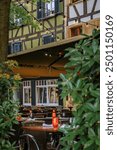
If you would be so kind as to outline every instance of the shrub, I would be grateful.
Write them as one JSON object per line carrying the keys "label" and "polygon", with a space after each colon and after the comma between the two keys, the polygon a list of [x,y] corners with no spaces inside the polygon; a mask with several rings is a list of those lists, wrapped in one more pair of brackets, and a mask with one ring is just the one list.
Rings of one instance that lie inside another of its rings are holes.
{"label": "shrub", "polygon": [[18,111],[18,103],[17,101],[13,99],[13,92],[19,85],[21,79],[19,75],[14,73],[12,70],[13,67],[17,67],[17,63],[14,61],[8,61],[6,62],[0,63],[0,149],[3,150],[7,150],[7,149],[11,150],[15,149],[13,148],[13,144],[10,143],[9,138],[9,137],[12,133],[13,129],[11,128],[14,126],[12,125],[17,123],[16,118]]}
{"label": "shrub", "polygon": [[68,62],[65,66],[66,71],[67,71],[66,75],[61,74],[60,76],[62,80],[62,93],[61,95],[64,99],[68,94],[72,96],[73,100],[74,103],[76,107],[76,111],[73,112],[74,118],[75,118],[70,127],[71,128],[66,128],[61,130],[63,131],[65,136],[61,139],[61,143],[63,146],[63,150],[99,150],[99,130],[100,124],[99,126],[100,112],[99,110],[100,106],[99,98],[100,96],[100,31],[98,30],[93,30],[92,35],[93,36],[86,36],[86,38],[76,43],[74,48],[70,48],[66,49],[67,52],[65,56],[69,58]]}

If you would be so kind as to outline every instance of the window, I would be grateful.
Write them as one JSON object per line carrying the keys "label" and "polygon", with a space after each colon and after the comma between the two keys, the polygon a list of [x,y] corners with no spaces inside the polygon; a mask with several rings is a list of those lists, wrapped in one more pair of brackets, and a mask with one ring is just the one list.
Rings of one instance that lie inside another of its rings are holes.
{"label": "window", "polygon": [[45,2],[44,4],[43,0],[39,0],[41,1],[37,2],[37,18],[39,19],[44,18],[51,15],[51,14],[59,12],[59,0],[52,0],[49,2]]}
{"label": "window", "polygon": [[55,4],[54,0],[51,1],[47,3],[45,3],[45,16],[49,16],[50,14],[54,13],[55,9]]}
{"label": "window", "polygon": [[81,34],[82,32],[82,27],[80,26],[72,28],[71,29],[71,37],[77,36]]}
{"label": "window", "polygon": [[10,54],[21,51],[22,46],[21,43],[22,42],[13,42],[15,43],[10,43],[9,46],[9,52]]}
{"label": "window", "polygon": [[50,79],[52,80],[37,80],[36,83],[36,104],[39,105],[50,105],[54,106],[56,105],[57,107],[59,98],[58,93],[58,88],[57,81],[59,80],[55,79]]}
{"label": "window", "polygon": [[23,105],[28,106],[32,105],[31,104],[32,99],[31,90],[31,81],[23,81]]}
{"label": "window", "polygon": [[52,35],[45,35],[41,38],[43,39],[43,44],[47,44],[53,42],[54,42],[54,36]]}
{"label": "window", "polygon": [[18,19],[14,19],[14,24],[17,26],[22,26],[23,22],[22,24],[22,18],[16,18]]}

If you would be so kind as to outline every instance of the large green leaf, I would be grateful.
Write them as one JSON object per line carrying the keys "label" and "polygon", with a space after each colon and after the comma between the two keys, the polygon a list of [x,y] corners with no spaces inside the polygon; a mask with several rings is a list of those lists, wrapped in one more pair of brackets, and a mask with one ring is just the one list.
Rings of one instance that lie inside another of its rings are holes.
{"label": "large green leaf", "polygon": [[85,143],[84,148],[85,149],[91,146],[94,142],[94,140],[89,140]]}
{"label": "large green leaf", "polygon": [[85,109],[90,110],[88,111],[93,111],[94,113],[95,109],[95,108],[93,104],[89,103],[85,103],[84,107],[85,105]]}
{"label": "large green leaf", "polygon": [[[64,147],[62,150],[68,150],[66,144],[67,143],[72,150],[99,150],[99,124],[100,116],[99,109],[100,109],[99,105],[100,91],[99,87],[100,81],[99,77],[100,67],[100,51],[99,53],[100,47],[100,38],[99,31],[95,30],[94,30],[91,36],[88,37],[75,44],[75,47],[67,49],[67,51],[66,56],[69,57],[68,63],[65,66],[68,70],[65,76],[65,79],[63,76],[62,92],[64,95],[69,93],[72,97],[75,105],[75,112],[73,113],[75,120],[68,129],[65,129],[65,135],[63,139],[62,137],[62,140]],[[75,132],[72,132],[73,127],[78,127],[76,126],[80,127],[76,130],[74,128]],[[75,137],[81,137],[78,141],[73,138]],[[72,134],[72,136],[69,135]]]}
{"label": "large green leaf", "polygon": [[89,128],[88,131],[88,135],[90,139],[95,138],[96,135],[93,129],[94,128]]}
{"label": "large green leaf", "polygon": [[98,46],[99,42],[97,39],[94,39],[92,42],[93,53],[95,54],[99,48],[99,44]]}

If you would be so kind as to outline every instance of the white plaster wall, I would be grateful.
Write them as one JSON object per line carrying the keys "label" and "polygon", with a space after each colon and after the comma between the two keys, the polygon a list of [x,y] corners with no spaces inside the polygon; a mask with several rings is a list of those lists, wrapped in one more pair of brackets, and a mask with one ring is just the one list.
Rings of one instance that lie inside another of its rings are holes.
{"label": "white plaster wall", "polygon": [[[74,4],[69,6],[69,17],[70,19],[73,18],[77,17],[77,15],[73,7],[73,5],[76,5],[76,7],[79,13],[79,15],[83,15],[83,10],[84,12],[83,7],[83,2],[81,1],[82,2],[74,3]],[[87,13],[91,13],[94,3],[94,0],[87,0]],[[96,6],[94,11],[96,11],[100,10],[100,0],[97,0]],[[89,16],[87,17],[85,17],[81,19],[81,22],[87,22],[92,19],[91,18],[90,16]],[[100,14],[95,14],[94,16],[93,14],[93,19],[100,18]],[[68,24],[68,26],[73,24],[76,22],[72,20],[73,21],[69,21]]]}

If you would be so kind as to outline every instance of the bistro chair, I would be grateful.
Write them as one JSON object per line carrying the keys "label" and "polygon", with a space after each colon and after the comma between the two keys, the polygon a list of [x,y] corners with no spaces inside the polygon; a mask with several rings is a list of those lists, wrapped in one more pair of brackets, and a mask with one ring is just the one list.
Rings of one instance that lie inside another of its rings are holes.
{"label": "bistro chair", "polygon": [[20,136],[18,140],[16,148],[15,146],[16,150],[40,150],[38,145],[34,137],[35,136],[33,136],[30,134],[24,134],[20,135]]}

